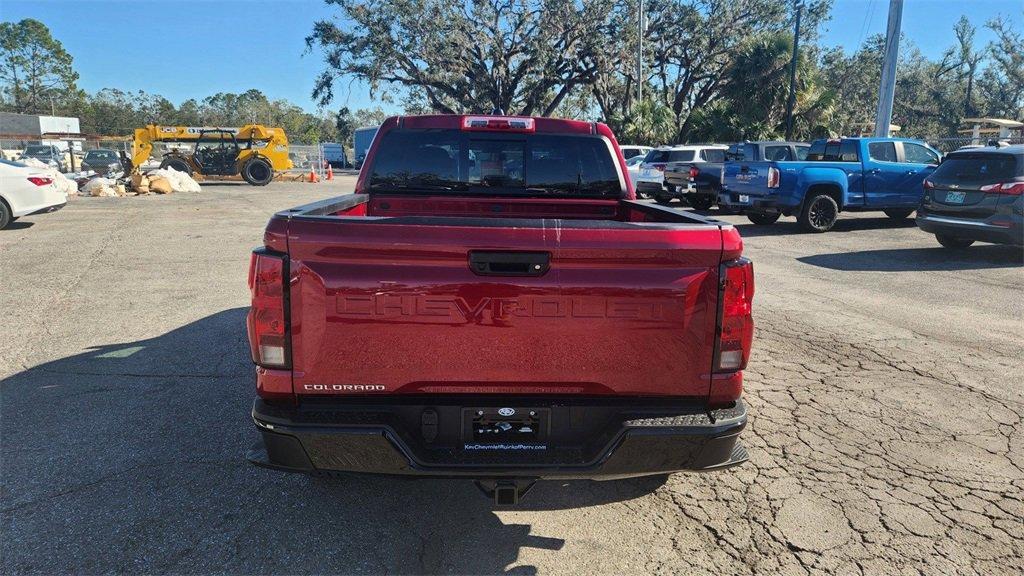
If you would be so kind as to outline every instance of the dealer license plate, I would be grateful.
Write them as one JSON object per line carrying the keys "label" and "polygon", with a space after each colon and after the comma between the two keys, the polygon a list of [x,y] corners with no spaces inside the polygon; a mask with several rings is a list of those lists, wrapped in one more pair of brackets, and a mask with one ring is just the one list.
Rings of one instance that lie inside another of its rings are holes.
{"label": "dealer license plate", "polygon": [[737,200],[741,203],[749,203],[750,199],[749,195],[739,195]]}

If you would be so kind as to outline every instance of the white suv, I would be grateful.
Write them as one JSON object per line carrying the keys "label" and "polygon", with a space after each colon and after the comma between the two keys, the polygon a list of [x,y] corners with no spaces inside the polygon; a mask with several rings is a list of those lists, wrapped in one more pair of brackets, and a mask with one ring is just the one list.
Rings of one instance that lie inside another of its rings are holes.
{"label": "white suv", "polygon": [[667,164],[671,162],[683,162],[700,161],[700,152],[706,148],[719,149],[726,147],[715,145],[676,145],[659,147],[650,151],[640,166],[638,177],[635,183],[635,187],[638,197],[646,197],[657,196],[665,190],[664,183],[664,171]]}

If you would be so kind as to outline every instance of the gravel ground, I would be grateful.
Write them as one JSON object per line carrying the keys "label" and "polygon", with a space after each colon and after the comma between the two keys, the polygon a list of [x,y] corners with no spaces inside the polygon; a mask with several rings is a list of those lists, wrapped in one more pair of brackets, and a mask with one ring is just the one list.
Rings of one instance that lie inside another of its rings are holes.
{"label": "gravel ground", "polygon": [[959,254],[947,252],[913,226],[870,215],[846,217],[827,235],[800,234],[790,218],[770,227],[756,227],[735,216],[757,273],[755,349],[745,383],[752,419],[743,436],[752,460],[728,472],[608,483],[541,483],[516,510],[494,510],[469,482],[364,478],[328,481],[252,468],[241,457],[257,436],[249,419],[253,379],[243,327],[247,258],[271,212],[351,189],[352,177],[321,184],[205,185],[203,193],[131,198],[75,198],[62,212],[23,219],[0,234],[0,458],[0,565],[3,573],[250,573],[771,574],[1020,574],[1024,569],[1024,265],[1020,249],[980,245]]}

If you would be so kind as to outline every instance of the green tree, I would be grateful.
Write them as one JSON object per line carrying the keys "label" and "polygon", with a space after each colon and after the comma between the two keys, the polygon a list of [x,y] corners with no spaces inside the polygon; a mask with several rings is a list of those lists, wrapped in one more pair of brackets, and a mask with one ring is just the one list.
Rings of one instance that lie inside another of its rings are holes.
{"label": "green tree", "polygon": [[963,112],[964,116],[972,116],[974,108],[972,100],[975,79],[978,69],[984,58],[984,52],[976,49],[974,45],[976,29],[963,14],[954,26],[954,31],[957,41],[957,45],[948,49],[944,54],[938,70],[937,75],[941,75],[953,70],[962,82],[966,78],[966,87],[964,91],[964,97]]}
{"label": "green tree", "polygon": [[510,113],[549,115],[578,87],[591,83],[597,71],[601,52],[609,42],[605,27],[616,0],[468,0],[462,3],[443,0],[325,0],[339,9],[339,19],[317,21],[306,43],[310,49],[322,49],[327,67],[318,79],[313,94],[324,106],[332,100],[334,80],[342,75],[366,81],[375,93],[385,85],[403,88],[409,93],[411,107],[446,112],[488,112],[495,108]]}
{"label": "green tree", "polygon": [[340,142],[349,142],[356,127],[354,124],[355,120],[351,112],[348,107],[342,107],[337,114],[335,124],[337,137]]}
{"label": "green tree", "polygon": [[16,23],[6,22],[0,23],[0,92],[11,110],[19,113],[48,114],[55,110],[57,101],[67,105],[66,96],[78,94],[76,82],[80,76],[72,68],[73,59],[58,40],[54,39],[46,26],[37,20],[25,19]]}
{"label": "green tree", "polygon": [[382,108],[378,107],[358,109],[353,115],[355,128],[373,126],[377,126],[383,123],[385,119],[393,115],[386,113]]}
{"label": "green tree", "polygon": [[1020,31],[1013,28],[1012,24],[1004,18],[997,18],[986,23],[986,27],[996,35],[996,39],[987,46],[986,53],[989,61],[980,77],[978,82],[986,115],[1024,121],[1024,37]]}

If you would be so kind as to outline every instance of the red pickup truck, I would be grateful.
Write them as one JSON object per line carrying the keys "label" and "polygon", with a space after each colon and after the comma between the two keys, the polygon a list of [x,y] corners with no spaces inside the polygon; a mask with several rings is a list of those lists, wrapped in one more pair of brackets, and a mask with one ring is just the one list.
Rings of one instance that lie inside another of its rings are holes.
{"label": "red pickup truck", "polygon": [[748,457],[737,439],[748,418],[741,396],[742,372],[751,350],[753,273],[737,231],[727,223],[636,201],[618,145],[607,125],[548,118],[442,115],[389,118],[376,134],[353,193],[276,213],[266,228],[263,247],[253,251],[249,279],[253,299],[247,328],[257,375],[257,397],[252,414],[263,440],[248,455],[254,463],[282,470],[321,473],[362,472],[475,479],[500,504],[514,504],[537,479],[609,479],[692,470],[717,470],[742,463]]}

